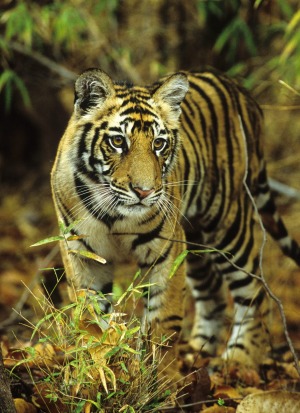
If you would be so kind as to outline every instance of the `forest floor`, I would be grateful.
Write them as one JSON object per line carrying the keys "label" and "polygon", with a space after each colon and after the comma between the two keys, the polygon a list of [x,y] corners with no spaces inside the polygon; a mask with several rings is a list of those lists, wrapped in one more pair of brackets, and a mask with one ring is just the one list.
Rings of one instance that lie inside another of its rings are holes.
{"label": "forest floor", "polygon": [[[48,183],[37,186],[33,177],[25,177],[19,188],[7,188],[6,195],[0,202],[0,254],[0,334],[5,366],[12,371],[12,389],[13,397],[19,400],[18,412],[65,412],[74,410],[66,410],[54,402],[42,404],[35,393],[34,382],[42,382],[44,370],[32,365],[25,371],[16,365],[25,349],[32,348],[36,343],[31,340],[32,331],[46,315],[38,303],[46,290],[53,291],[52,300],[56,305],[67,304],[66,285],[63,279],[58,288],[54,288],[62,273],[60,256],[55,243],[34,248],[30,247],[33,243],[48,237],[58,235],[57,226]],[[277,303],[271,299],[272,315],[269,321],[270,343],[274,351],[257,372],[249,370],[245,371],[236,368],[215,372],[210,369],[211,360],[193,356],[192,361],[183,355],[180,361],[185,374],[192,370],[198,373],[193,375],[193,388],[188,390],[182,407],[176,409],[152,407],[149,411],[155,411],[220,412],[234,413],[244,396],[275,390],[278,395],[283,391],[300,392],[300,379],[295,367],[295,361],[285,337],[288,332],[295,352],[299,355],[300,343],[300,270],[291,260],[283,255],[274,241],[269,238],[263,252],[263,267],[268,286],[282,304],[287,324],[286,330]],[[300,151],[299,138],[295,132],[290,133],[290,119],[280,112],[274,112],[272,116],[267,112],[267,127],[281,132],[269,134],[266,139],[266,157],[269,162],[269,176],[300,191]],[[292,236],[300,242],[300,200],[279,194],[276,199],[279,210]],[[88,412],[92,406],[82,405],[78,412]],[[126,406],[122,409],[110,411],[133,411]],[[253,409],[237,411],[262,411]],[[24,350],[15,353],[16,348]]]}

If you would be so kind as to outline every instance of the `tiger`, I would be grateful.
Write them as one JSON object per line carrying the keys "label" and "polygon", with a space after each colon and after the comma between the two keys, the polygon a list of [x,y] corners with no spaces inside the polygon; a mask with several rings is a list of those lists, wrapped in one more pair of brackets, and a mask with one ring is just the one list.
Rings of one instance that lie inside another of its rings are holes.
{"label": "tiger", "polygon": [[[171,74],[148,86],[137,86],[127,81],[115,81],[101,69],[93,68],[83,72],[75,82],[74,110],[59,146],[51,174],[51,183],[57,219],[68,229],[71,240],[60,245],[67,278],[70,299],[74,301],[80,291],[97,294],[103,313],[110,313],[115,266],[130,258],[136,263],[149,285],[145,300],[144,316],[155,343],[166,343],[162,366],[167,375],[178,378],[178,344],[185,315],[185,298],[188,287],[194,300],[194,321],[189,340],[190,348],[205,355],[216,356],[222,339],[228,296],[232,297],[234,313],[231,332],[221,358],[256,368],[261,362],[268,344],[268,335],[264,320],[269,311],[265,291],[260,279],[260,242],[255,232],[256,221],[260,219],[265,228],[278,243],[284,253],[300,265],[300,248],[296,241],[291,238],[276,208],[270,191],[263,152],[263,117],[262,110],[251,95],[239,83],[217,70],[181,71]],[[73,253],[83,250],[104,258],[105,264]],[[174,264],[186,251],[186,257],[173,272]]]}

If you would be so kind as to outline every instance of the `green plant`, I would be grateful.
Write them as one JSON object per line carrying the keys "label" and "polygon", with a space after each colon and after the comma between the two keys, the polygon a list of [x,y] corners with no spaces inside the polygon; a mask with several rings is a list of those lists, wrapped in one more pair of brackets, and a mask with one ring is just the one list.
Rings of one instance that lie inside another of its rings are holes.
{"label": "green plant", "polygon": [[[49,300],[36,298],[45,315],[35,326],[29,323],[33,331],[31,340],[33,344],[22,349],[22,359],[15,365],[14,370],[17,374],[22,367],[26,368],[34,384],[33,400],[44,410],[67,412],[94,412],[109,411],[132,412],[157,411],[163,406],[170,405],[173,396],[168,389],[168,382],[157,381],[156,373],[158,361],[153,354],[147,347],[152,347],[142,335],[139,322],[133,317],[127,324],[120,318],[120,314],[102,314],[96,296],[79,296],[78,301],[57,310]],[[103,329],[101,320],[105,318],[107,322],[107,328]]]}
{"label": "green plant", "polygon": [[25,106],[30,107],[30,97],[27,89],[23,81],[13,70],[9,69],[5,69],[0,75],[0,94],[2,91],[4,95],[4,99],[5,111],[9,111],[11,107],[13,94],[14,90],[17,90],[20,94],[22,99]]}

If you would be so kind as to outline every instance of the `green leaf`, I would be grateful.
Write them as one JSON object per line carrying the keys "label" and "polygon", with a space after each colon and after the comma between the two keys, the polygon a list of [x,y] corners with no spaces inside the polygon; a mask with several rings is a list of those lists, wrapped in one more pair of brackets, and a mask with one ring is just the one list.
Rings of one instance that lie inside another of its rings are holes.
{"label": "green leaf", "polygon": [[27,46],[31,47],[32,43],[34,28],[34,22],[27,4],[24,2],[20,2],[17,6],[5,13],[6,26],[5,27],[5,38],[8,40],[15,38],[19,41]]}
{"label": "green leaf", "polygon": [[204,249],[200,250],[192,250],[194,251],[188,250],[184,250],[174,261],[169,274],[169,278],[172,278],[178,269],[185,259],[189,252],[190,253],[198,255],[196,254],[203,254],[216,252],[216,250],[214,249]]}
{"label": "green leaf", "polygon": [[27,89],[23,81],[20,77],[15,74],[14,78],[13,78],[16,89],[18,90],[22,98],[23,102],[26,107],[29,107],[31,103],[29,94]]}
{"label": "green leaf", "polygon": [[64,237],[62,236],[53,236],[39,241],[29,246],[32,247],[40,246],[42,245],[54,242],[63,241],[64,239]]}
{"label": "green leaf", "polygon": [[83,239],[87,237],[87,235],[71,235],[70,237],[69,235],[66,239],[66,241],[70,241],[79,240]]}
{"label": "green leaf", "polygon": [[176,272],[187,256],[190,251],[188,250],[184,250],[175,260],[172,265],[169,275],[169,278],[172,278]]}
{"label": "green leaf", "polygon": [[129,337],[133,335],[140,330],[140,326],[137,326],[133,328],[128,330],[126,333],[126,337]]}
{"label": "green leaf", "polygon": [[61,221],[60,220],[58,224],[59,226],[60,232],[65,235],[69,233],[72,229],[80,223],[81,223],[83,219],[79,219],[72,222],[72,223],[67,226]]}
{"label": "green leaf", "polygon": [[92,252],[85,250],[75,250],[69,249],[68,252],[75,255],[79,255],[85,258],[91,259],[98,262],[102,264],[106,264],[106,260],[98,255]]}
{"label": "green leaf", "polygon": [[26,87],[22,79],[12,70],[6,69],[1,73],[0,78],[0,91],[4,89],[5,101],[5,109],[8,110],[10,109],[13,92],[15,88],[21,95],[23,102],[26,107],[30,106],[30,98]]}

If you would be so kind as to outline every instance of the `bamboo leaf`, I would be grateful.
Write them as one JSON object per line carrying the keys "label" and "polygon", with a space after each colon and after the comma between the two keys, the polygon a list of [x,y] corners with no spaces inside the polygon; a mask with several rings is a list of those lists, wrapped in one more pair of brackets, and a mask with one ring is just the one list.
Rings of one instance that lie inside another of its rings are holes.
{"label": "bamboo leaf", "polygon": [[298,10],[294,15],[293,17],[289,23],[287,29],[287,34],[289,34],[295,30],[296,31],[298,23],[299,25],[300,23],[300,10]]}
{"label": "bamboo leaf", "polygon": [[87,237],[87,235],[71,235],[67,237],[66,240],[66,241],[70,241],[79,240],[83,239]]}
{"label": "bamboo leaf", "polygon": [[98,262],[102,264],[106,264],[106,260],[98,255],[92,252],[85,250],[72,250],[71,248],[68,252],[75,255],[79,255],[85,258],[91,259]]}
{"label": "bamboo leaf", "polygon": [[189,253],[198,254],[202,254],[216,252],[216,250],[214,249],[204,249],[200,250],[195,250],[191,251],[189,250],[185,250],[180,254],[178,256],[173,263],[173,264],[170,271],[169,278],[172,278]]}
{"label": "bamboo leaf", "polygon": [[44,245],[49,243],[56,242],[64,240],[64,237],[62,236],[53,236],[39,241],[31,245],[30,246],[30,247],[34,247]]}
{"label": "bamboo leaf", "polygon": [[169,276],[169,278],[172,278],[180,266],[183,262],[190,251],[188,250],[184,250],[175,260],[172,265]]}

